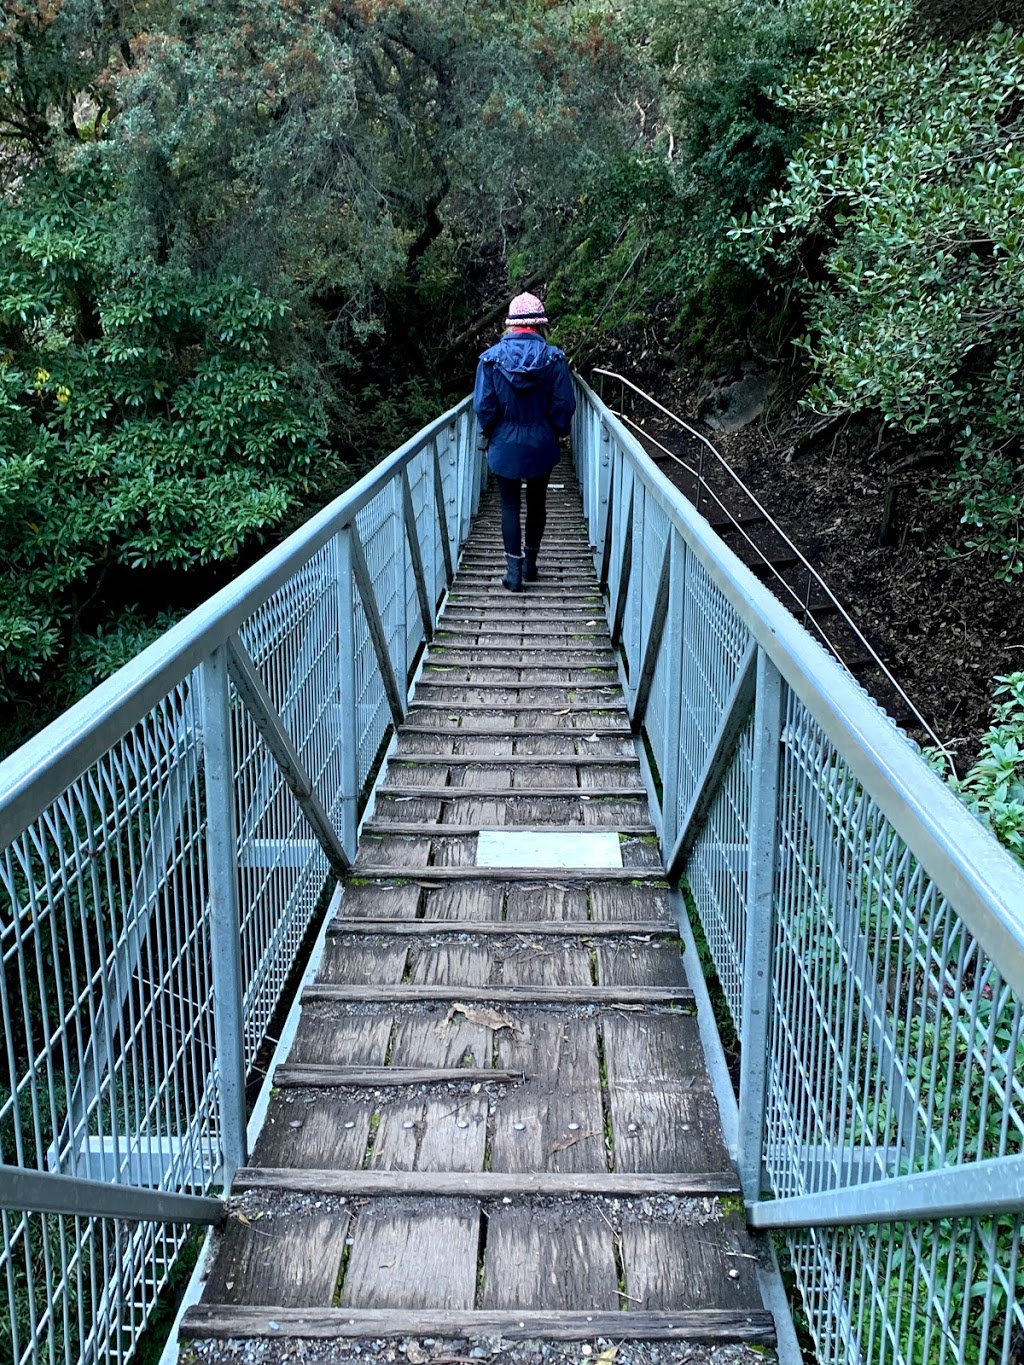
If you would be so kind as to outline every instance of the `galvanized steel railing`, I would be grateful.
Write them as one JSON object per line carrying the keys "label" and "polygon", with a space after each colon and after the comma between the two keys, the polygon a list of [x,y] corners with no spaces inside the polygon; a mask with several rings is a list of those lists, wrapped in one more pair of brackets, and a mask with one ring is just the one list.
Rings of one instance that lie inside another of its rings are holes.
{"label": "galvanized steel railing", "polygon": [[667,867],[686,881],[741,1043],[736,1150],[752,1225],[783,1234],[821,1362],[936,1364],[1024,1360],[1024,873],[926,765],[915,748],[725,546],[647,458],[636,439],[582,383],[574,433],[575,459],[634,726],[651,756]]}
{"label": "galvanized steel railing", "polygon": [[[282,991],[329,877],[353,857],[359,809],[392,722],[403,715],[410,666],[430,631],[480,492],[483,469],[467,402],[433,424],[299,532],[0,767],[0,1156],[0,1265],[7,1287],[9,1325],[0,1320],[0,1354],[15,1361],[96,1360],[130,1352],[193,1224],[218,1218],[222,1203],[209,1195],[245,1156],[245,1082],[258,1068]],[[657,771],[662,841],[671,874],[685,876],[743,1047],[735,1144],[752,1224],[783,1232],[822,1362],[1011,1361],[1024,1337],[1024,876],[874,705],[719,541],[588,388],[580,384],[574,451],[632,714]]]}
{"label": "galvanized steel railing", "polygon": [[223,1204],[209,1193],[245,1161],[246,1084],[257,1072],[294,960],[332,878],[354,857],[359,812],[391,725],[404,714],[410,669],[432,628],[480,495],[483,467],[469,400],[437,420],[282,544],[0,766],[0,1286],[6,1285],[7,1315],[0,1313],[0,1359],[16,1362],[120,1359],[133,1349],[193,1224],[217,1220]]}

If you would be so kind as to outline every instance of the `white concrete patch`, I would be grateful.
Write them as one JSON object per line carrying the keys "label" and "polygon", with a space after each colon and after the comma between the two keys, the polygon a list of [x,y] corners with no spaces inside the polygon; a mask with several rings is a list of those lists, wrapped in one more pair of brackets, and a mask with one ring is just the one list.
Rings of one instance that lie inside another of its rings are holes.
{"label": "white concrete patch", "polygon": [[555,833],[536,830],[510,829],[480,830],[478,838],[476,865],[482,867],[522,867],[543,869],[564,868],[619,868],[623,866],[619,836],[615,831],[595,831],[575,833]]}

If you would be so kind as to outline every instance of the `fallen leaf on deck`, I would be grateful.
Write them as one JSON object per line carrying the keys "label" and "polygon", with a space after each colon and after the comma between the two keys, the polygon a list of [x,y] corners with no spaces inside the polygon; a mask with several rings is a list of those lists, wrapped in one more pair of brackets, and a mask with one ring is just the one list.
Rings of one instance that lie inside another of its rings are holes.
{"label": "fallen leaf on deck", "polygon": [[580,1141],[600,1136],[598,1129],[585,1132],[575,1133],[565,1138],[557,1140],[552,1146],[552,1152],[558,1152],[566,1149]]}
{"label": "fallen leaf on deck", "polygon": [[519,1023],[496,1009],[458,1004],[453,1004],[438,1031],[449,1024],[455,1016],[461,1014],[467,1022],[487,1027],[495,1031],[509,1029],[516,1033],[522,1032]]}
{"label": "fallen leaf on deck", "polygon": [[597,1357],[597,1365],[610,1365],[615,1359],[618,1349],[618,1345],[612,1345],[603,1350]]}

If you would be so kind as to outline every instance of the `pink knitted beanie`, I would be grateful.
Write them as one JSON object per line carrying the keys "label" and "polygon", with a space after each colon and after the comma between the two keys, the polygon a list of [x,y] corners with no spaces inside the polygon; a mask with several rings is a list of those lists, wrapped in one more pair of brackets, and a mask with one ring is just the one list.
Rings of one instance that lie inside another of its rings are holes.
{"label": "pink knitted beanie", "polygon": [[505,322],[506,327],[526,327],[544,325],[548,325],[548,319],[546,315],[544,305],[540,299],[529,293],[522,293],[512,300]]}

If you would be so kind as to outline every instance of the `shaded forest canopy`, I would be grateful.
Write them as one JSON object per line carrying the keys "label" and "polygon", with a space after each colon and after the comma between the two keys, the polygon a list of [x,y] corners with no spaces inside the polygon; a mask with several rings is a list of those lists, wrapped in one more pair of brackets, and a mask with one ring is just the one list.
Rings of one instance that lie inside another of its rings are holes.
{"label": "shaded forest canopy", "polygon": [[[1019,1],[998,0],[610,0],[460,0],[232,0],[6,0],[0,30],[0,719],[7,748],[103,677],[276,537],[469,386],[473,320],[525,281],[545,291],[560,341],[583,366],[610,345],[671,354],[682,364],[711,366],[749,354],[785,370],[810,424],[828,415],[858,422],[882,461],[896,462],[960,521],[947,554],[982,559],[993,576],[1014,579],[1024,570],[1021,416],[1024,195],[1024,33]],[[1024,793],[1013,753],[1000,790],[1011,805]]]}

